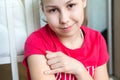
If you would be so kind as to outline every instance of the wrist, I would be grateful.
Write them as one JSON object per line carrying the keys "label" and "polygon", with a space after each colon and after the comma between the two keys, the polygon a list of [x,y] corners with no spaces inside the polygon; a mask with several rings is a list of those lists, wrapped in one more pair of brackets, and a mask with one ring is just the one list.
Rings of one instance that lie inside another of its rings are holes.
{"label": "wrist", "polygon": [[82,65],[81,67],[77,69],[76,73],[74,74],[75,76],[78,80],[82,80],[86,78],[84,77],[88,76],[85,74],[88,74],[89,76],[89,74],[85,67]]}
{"label": "wrist", "polygon": [[85,65],[80,65],[76,70],[74,74],[75,76],[79,76],[80,75],[86,70],[84,66]]}
{"label": "wrist", "polygon": [[74,74],[77,79],[78,80],[93,80],[93,79],[89,74],[85,67],[83,66],[79,68],[78,68],[75,74]]}

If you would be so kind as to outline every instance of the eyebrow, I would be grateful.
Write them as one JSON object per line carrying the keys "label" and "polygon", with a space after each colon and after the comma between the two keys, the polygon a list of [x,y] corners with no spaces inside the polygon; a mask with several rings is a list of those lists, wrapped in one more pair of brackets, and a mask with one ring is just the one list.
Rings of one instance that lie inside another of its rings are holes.
{"label": "eyebrow", "polygon": [[74,0],[70,0],[65,3],[67,4],[73,1]]}
{"label": "eyebrow", "polygon": [[[57,7],[54,5],[49,5],[45,6],[46,8],[51,7]],[[65,3],[66,4],[67,4],[73,1],[74,0],[70,0]]]}

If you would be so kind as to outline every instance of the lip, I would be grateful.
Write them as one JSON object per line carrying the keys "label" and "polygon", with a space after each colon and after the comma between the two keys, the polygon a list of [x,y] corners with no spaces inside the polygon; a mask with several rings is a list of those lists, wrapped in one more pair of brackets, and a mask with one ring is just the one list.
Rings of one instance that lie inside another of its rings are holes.
{"label": "lip", "polygon": [[70,31],[72,29],[73,25],[70,26],[59,28],[66,32]]}

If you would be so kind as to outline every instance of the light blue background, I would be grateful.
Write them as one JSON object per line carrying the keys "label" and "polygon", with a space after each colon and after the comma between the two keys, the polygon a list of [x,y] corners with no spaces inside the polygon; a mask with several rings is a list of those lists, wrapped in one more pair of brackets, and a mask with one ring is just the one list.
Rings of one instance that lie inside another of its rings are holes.
{"label": "light blue background", "polygon": [[108,13],[107,8],[107,0],[88,0],[87,7],[87,13],[88,17],[87,15],[88,19],[88,27],[90,27],[101,32],[105,30],[107,27],[107,11]]}

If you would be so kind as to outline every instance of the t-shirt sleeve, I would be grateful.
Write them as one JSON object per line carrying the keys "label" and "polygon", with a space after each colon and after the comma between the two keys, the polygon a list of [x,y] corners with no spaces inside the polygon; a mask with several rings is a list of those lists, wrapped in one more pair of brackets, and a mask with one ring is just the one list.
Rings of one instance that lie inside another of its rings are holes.
{"label": "t-shirt sleeve", "polygon": [[99,57],[97,66],[100,66],[108,62],[109,58],[108,50],[107,47],[106,42],[103,36],[100,34],[99,39]]}
{"label": "t-shirt sleeve", "polygon": [[34,34],[33,34],[31,35],[30,35],[26,41],[24,48],[24,53],[23,64],[27,67],[28,67],[27,62],[27,58],[31,55],[35,55],[36,54],[41,55],[39,54],[44,55],[45,55],[45,50],[44,43],[42,39],[38,38],[38,36]]}

